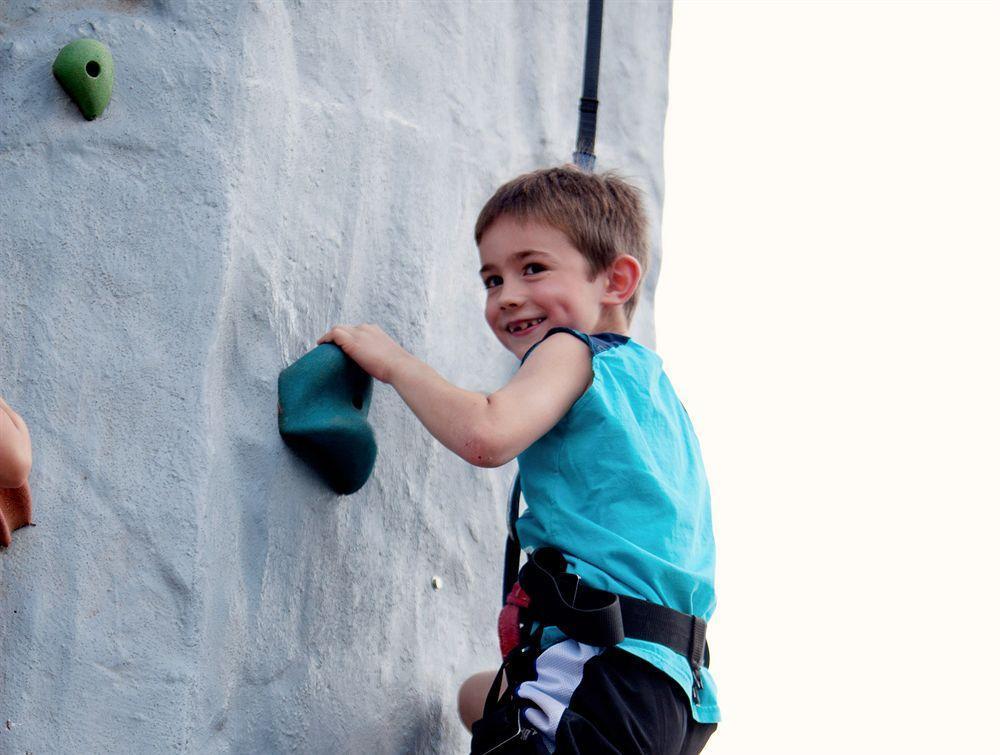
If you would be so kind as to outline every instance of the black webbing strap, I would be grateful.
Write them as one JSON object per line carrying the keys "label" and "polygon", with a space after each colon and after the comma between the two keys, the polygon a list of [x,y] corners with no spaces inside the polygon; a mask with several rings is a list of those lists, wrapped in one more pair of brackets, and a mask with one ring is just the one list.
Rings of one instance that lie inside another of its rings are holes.
{"label": "black webbing strap", "polygon": [[597,114],[599,102],[597,98],[600,60],[603,11],[603,0],[589,0],[583,86],[583,90],[580,102],[578,134],[576,151],[573,156],[574,164],[587,171],[593,171],[596,162],[595,151]]}
{"label": "black webbing strap", "polygon": [[698,673],[705,659],[706,622],[701,618],[650,602],[592,588],[581,583],[578,576],[566,572],[566,561],[555,548],[541,548],[532,553],[519,575],[519,583],[531,599],[530,616],[543,625],[556,626],[568,636],[582,643],[598,646],[615,646],[627,637],[661,644],[686,657],[699,684]]}
{"label": "black webbing strap", "polygon": [[507,598],[517,578],[520,565],[520,556],[521,550],[516,531],[516,523],[519,516],[521,487],[519,474],[516,475],[512,484],[508,508],[508,535],[505,550],[501,605],[505,604]]}

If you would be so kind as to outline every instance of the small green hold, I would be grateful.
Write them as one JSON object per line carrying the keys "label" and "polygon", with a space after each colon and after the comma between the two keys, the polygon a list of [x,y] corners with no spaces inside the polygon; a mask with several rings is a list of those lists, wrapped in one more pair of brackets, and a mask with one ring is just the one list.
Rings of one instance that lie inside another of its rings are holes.
{"label": "small green hold", "polygon": [[290,449],[314,469],[338,494],[350,494],[361,488],[372,472],[377,452],[374,434],[367,420],[372,390],[372,378],[333,344],[323,344],[309,352],[281,372],[278,383],[279,401],[279,432]]}
{"label": "small green hold", "polygon": [[110,52],[106,46],[94,39],[82,38],[68,44],[62,48],[53,64],[53,74],[67,93],[76,103],[87,120],[92,120],[101,115],[110,100],[114,82],[114,63]]}

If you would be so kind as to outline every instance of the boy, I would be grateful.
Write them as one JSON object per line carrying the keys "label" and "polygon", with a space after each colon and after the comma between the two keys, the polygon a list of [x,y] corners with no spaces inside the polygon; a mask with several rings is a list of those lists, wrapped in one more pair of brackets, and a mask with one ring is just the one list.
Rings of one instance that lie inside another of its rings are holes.
{"label": "boy", "polygon": [[[568,167],[539,170],[504,184],[481,210],[475,233],[486,294],[485,317],[495,337],[523,363],[508,384],[488,397],[453,386],[374,326],[334,327],[319,341],[334,342],[372,376],[393,386],[430,432],[448,448],[476,466],[496,467],[517,457],[527,509],[516,525],[521,545],[532,555],[519,578],[530,598],[515,599],[524,609],[520,646],[504,658],[509,691],[497,702],[498,689],[491,689],[484,716],[473,728],[473,752],[590,752],[699,753],[719,718],[713,680],[701,666],[705,621],[714,609],[714,550],[708,492],[696,437],[656,355],[627,338],[648,253],[647,223],[637,190],[611,174],[593,175]],[[458,706],[467,726],[487,697],[488,677],[479,673],[463,683]],[[616,635],[584,626],[593,614],[618,611]],[[537,586],[548,581],[559,588],[547,595]]]}

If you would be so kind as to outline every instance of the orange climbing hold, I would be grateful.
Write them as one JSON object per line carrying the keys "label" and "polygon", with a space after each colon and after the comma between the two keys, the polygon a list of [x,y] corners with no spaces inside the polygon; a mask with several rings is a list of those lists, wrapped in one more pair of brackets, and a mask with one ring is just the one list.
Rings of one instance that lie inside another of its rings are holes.
{"label": "orange climbing hold", "polygon": [[6,547],[11,545],[11,532],[31,523],[31,495],[29,486],[26,484],[18,488],[0,488],[0,546]]}

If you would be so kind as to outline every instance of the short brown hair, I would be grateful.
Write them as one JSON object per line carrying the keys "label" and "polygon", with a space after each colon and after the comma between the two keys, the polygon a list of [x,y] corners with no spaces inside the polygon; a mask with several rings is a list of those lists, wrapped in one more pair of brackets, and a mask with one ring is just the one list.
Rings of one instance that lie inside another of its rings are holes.
{"label": "short brown hair", "polygon": [[[517,177],[501,186],[487,202],[480,212],[475,228],[475,240],[478,245],[489,226],[502,216],[509,216],[522,222],[530,220],[544,223],[563,232],[588,261],[592,277],[606,270],[619,255],[626,254],[635,257],[645,273],[649,256],[648,225],[639,190],[612,172],[596,174],[585,172],[571,165],[537,170]],[[623,307],[629,321],[638,303],[639,291],[637,287],[635,294]]]}

